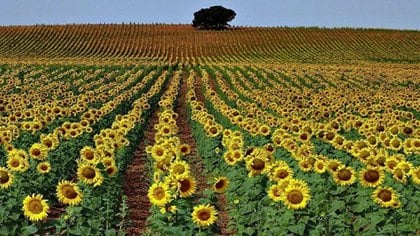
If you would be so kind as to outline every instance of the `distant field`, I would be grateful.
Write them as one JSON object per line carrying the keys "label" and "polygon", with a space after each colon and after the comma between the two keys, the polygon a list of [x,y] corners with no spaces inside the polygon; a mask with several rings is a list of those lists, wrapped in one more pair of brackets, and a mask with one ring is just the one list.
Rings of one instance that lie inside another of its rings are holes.
{"label": "distant field", "polygon": [[237,28],[227,31],[196,31],[185,25],[69,25],[65,26],[30,26],[0,27],[0,235],[292,235],[420,235],[420,32],[364,29]]}
{"label": "distant field", "polygon": [[420,59],[419,43],[420,39],[420,33],[416,31],[371,30],[345,29],[261,28],[235,28],[229,31],[196,31],[191,26],[183,25],[129,25],[87,25],[0,27],[0,57],[7,58],[32,57],[39,58],[95,58],[116,60],[135,59],[170,62],[208,63],[213,62],[279,62],[332,63],[369,61],[378,62],[419,63]]}

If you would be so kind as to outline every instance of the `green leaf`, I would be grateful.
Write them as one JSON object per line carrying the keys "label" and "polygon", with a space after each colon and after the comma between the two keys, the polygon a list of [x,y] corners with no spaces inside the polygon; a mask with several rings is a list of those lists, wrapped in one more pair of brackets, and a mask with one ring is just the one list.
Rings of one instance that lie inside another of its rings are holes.
{"label": "green leaf", "polygon": [[115,229],[109,229],[111,230],[106,230],[105,232],[105,236],[113,236],[117,235],[117,233]]}
{"label": "green leaf", "polygon": [[289,230],[293,233],[300,235],[303,235],[305,228],[305,224],[299,224],[295,225],[292,225],[288,227],[288,231]]}
{"label": "green leaf", "polygon": [[37,227],[33,224],[26,226],[21,228],[21,234],[24,235],[30,235],[34,234],[38,231]]}

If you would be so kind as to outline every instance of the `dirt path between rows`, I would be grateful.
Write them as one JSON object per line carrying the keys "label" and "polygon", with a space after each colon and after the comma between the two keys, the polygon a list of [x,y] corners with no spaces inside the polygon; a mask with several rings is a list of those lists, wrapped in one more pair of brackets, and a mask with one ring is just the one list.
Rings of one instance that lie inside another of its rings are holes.
{"label": "dirt path between rows", "polygon": [[149,215],[150,203],[147,194],[150,182],[151,181],[147,170],[147,154],[145,150],[147,145],[153,145],[154,143],[155,134],[154,125],[158,123],[158,117],[159,109],[156,109],[152,114],[150,118],[147,122],[146,131],[135,153],[132,161],[128,168],[124,177],[124,192],[127,197],[127,204],[129,208],[130,217],[132,224],[126,230],[127,235],[139,235],[146,230],[146,222]]}

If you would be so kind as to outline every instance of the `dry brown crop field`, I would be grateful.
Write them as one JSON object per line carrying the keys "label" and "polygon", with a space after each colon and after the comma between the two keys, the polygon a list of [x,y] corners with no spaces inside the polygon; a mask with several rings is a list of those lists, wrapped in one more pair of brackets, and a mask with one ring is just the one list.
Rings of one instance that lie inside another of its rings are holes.
{"label": "dry brown crop field", "polygon": [[271,28],[234,27],[223,31],[196,30],[187,25],[160,25],[116,24],[106,25],[0,26],[0,235],[300,235],[420,235],[420,31],[364,29]]}

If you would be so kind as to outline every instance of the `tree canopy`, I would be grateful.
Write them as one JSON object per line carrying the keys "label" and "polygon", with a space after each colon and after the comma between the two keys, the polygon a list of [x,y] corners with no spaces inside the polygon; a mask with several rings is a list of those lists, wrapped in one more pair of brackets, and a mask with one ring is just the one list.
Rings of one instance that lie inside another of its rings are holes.
{"label": "tree canopy", "polygon": [[225,29],[228,25],[227,21],[228,22],[232,20],[233,20],[236,15],[236,14],[233,10],[225,8],[222,6],[213,6],[208,8],[204,8],[194,13],[193,26],[193,27],[197,28],[206,29]]}

